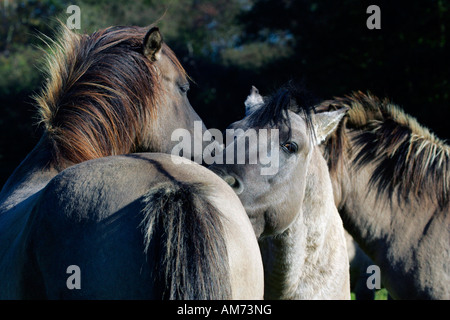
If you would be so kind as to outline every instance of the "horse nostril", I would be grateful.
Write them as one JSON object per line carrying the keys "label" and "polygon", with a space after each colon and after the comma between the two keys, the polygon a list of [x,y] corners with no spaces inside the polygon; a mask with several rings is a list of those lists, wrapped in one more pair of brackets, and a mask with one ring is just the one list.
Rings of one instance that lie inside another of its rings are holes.
{"label": "horse nostril", "polygon": [[217,175],[232,188],[237,195],[241,194],[244,190],[244,185],[240,179],[241,178],[237,177],[233,172],[233,174],[229,173],[222,169],[218,166],[213,165],[208,168]]}
{"label": "horse nostril", "polygon": [[237,183],[238,185],[238,181],[233,176],[229,176],[229,175],[223,178],[225,182],[226,182],[232,187],[234,187]]}
{"label": "horse nostril", "polygon": [[228,176],[223,177],[223,180],[238,194],[242,193],[243,189],[243,185],[242,184],[238,178],[230,175],[226,175]]}

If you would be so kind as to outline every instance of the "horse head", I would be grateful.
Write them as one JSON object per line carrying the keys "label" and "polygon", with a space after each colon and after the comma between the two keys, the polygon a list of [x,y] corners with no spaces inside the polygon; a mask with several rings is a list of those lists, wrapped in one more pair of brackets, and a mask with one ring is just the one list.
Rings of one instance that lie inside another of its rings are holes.
{"label": "horse head", "polygon": [[[173,52],[164,42],[158,27],[143,28],[139,27],[112,27],[97,31],[90,35],[76,34],[62,24],[58,39],[52,42],[50,53],[47,58],[47,81],[42,91],[36,98],[42,123],[53,148],[52,162],[63,168],[75,163],[97,158],[140,151],[170,153],[176,143],[171,140],[171,133],[178,128],[183,128],[189,131],[195,139],[202,139],[201,133],[206,130],[203,123],[190,104],[187,94],[189,87],[189,78]],[[201,130],[194,130],[196,121]],[[190,159],[193,154],[185,154]]]}
{"label": "horse head", "polygon": [[[289,84],[281,88],[269,97],[262,98],[253,86],[251,94],[247,100],[247,109],[253,109],[245,118],[234,123],[227,130],[238,129],[242,132],[223,150],[224,164],[214,164],[210,168],[222,177],[235,190],[242,202],[252,223],[257,236],[278,234],[286,230],[301,212],[303,199],[305,195],[306,177],[314,149],[334,130],[345,113],[346,109],[315,114],[313,105],[307,93]],[[267,158],[277,165],[277,169],[265,175],[261,169],[267,166]],[[257,143],[245,143],[245,139],[250,140],[251,133],[257,136]],[[238,159],[240,153],[245,153],[245,164]],[[227,158],[227,153],[233,153],[234,159]],[[255,164],[251,159],[259,159]]]}

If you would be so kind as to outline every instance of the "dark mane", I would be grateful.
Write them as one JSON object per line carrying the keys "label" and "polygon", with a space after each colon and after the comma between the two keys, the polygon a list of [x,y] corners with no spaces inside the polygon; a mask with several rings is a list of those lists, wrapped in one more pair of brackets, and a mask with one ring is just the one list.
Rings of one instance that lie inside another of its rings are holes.
{"label": "dark mane", "polygon": [[255,111],[250,114],[247,118],[251,127],[263,127],[269,125],[277,127],[284,126],[288,127],[288,140],[291,136],[291,125],[288,111],[291,111],[304,117],[306,123],[312,137],[315,137],[314,128],[312,121],[312,114],[314,111],[314,107],[316,100],[313,96],[300,85],[296,85],[290,82],[283,86],[271,95],[264,98],[264,104]]}
{"label": "dark mane", "polygon": [[170,183],[163,183],[146,194],[143,200],[145,206],[143,210],[145,216],[142,222],[146,254],[153,244],[156,248],[152,258],[155,262],[155,279],[162,299],[181,300],[230,299],[232,295],[226,243],[225,242],[223,225],[220,219],[222,213],[212,205],[207,196],[208,192],[204,185],[184,183],[173,179]]}
{"label": "dark mane", "polygon": [[[148,122],[156,117],[157,112],[156,107],[160,91],[158,75],[151,63],[143,54],[142,42],[148,28],[132,27],[112,27],[98,31],[90,35],[82,35],[73,32],[62,24],[56,40],[47,39],[50,43],[46,61],[47,81],[41,93],[35,97],[39,110],[40,122],[44,124],[48,136],[53,144],[54,160],[56,164],[63,160],[77,163],[95,158],[132,152],[137,149],[150,148],[152,141],[148,141]],[[179,70],[185,73],[172,51],[164,44],[162,53],[167,55]]]}
{"label": "dark mane", "polygon": [[[449,201],[450,183],[450,147],[420,124],[412,117],[387,99],[381,100],[369,93],[357,92],[345,97],[322,102],[318,107],[319,111],[331,108],[349,107],[349,111],[337,130],[330,136],[325,145],[325,155],[328,161],[331,175],[337,175],[345,162],[354,154],[353,165],[357,170],[371,164],[376,164],[370,180],[370,184],[376,188],[379,196],[385,194],[393,196],[396,190],[398,197],[404,199],[410,196],[418,197],[424,195],[436,200],[441,207],[447,205]],[[351,140],[346,129],[352,129],[357,135]]]}

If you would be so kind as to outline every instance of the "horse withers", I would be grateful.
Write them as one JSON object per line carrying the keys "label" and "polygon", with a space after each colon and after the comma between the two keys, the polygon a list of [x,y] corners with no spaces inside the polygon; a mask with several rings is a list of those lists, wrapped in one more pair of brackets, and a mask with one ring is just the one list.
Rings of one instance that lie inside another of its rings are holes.
{"label": "horse withers", "polygon": [[[238,164],[236,157],[234,163],[224,160],[224,164],[215,164],[209,167],[233,187],[242,202],[260,242],[265,274],[265,298],[272,299],[350,299],[349,274],[349,265],[342,221],[334,204],[333,192],[327,166],[318,146],[336,127],[346,110],[314,114],[313,103],[309,102],[307,93],[291,84],[281,88],[273,95],[263,100],[249,98],[246,102],[249,113],[245,118],[232,124],[229,128],[241,128],[245,134],[238,136],[235,141],[229,144],[224,151],[223,158],[227,159],[227,153],[234,152],[235,158],[240,150],[234,150],[242,139],[246,139],[252,130],[258,134],[259,143],[240,143],[248,148],[244,149],[246,164]],[[250,165],[249,160],[254,154],[261,156],[261,145],[268,145],[262,150],[271,150],[273,157],[273,147],[279,151],[278,170],[274,174],[262,175],[260,169],[264,166],[260,163]],[[268,134],[262,135],[260,129],[277,130],[279,134],[275,140]],[[257,93],[253,87],[252,95]]]}

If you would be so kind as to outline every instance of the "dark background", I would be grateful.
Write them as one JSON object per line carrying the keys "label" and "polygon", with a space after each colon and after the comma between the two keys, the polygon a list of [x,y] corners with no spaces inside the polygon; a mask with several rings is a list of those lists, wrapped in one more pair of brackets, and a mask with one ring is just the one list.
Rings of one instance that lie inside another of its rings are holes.
{"label": "dark background", "polygon": [[[243,103],[252,85],[256,85],[264,95],[291,79],[301,79],[314,94],[323,99],[350,94],[353,90],[369,91],[380,97],[387,97],[400,106],[443,139],[450,138],[448,119],[450,103],[449,51],[450,39],[450,1],[440,0],[401,2],[396,1],[326,0],[319,1],[287,0],[179,0],[163,1],[141,0],[134,1],[98,0],[30,0],[24,1],[0,0],[0,187],[36,143],[42,132],[36,124],[35,109],[31,95],[39,91],[44,79],[40,70],[43,53],[38,47],[43,45],[36,35],[40,32],[51,37],[58,17],[62,22],[67,20],[66,8],[73,3],[81,8],[81,32],[88,33],[112,25],[148,25],[157,21],[166,41],[175,52],[194,81],[189,94],[190,101],[208,127],[223,129],[229,124],[243,116]],[[381,10],[381,30],[369,30],[366,26],[367,6],[377,4]]]}

